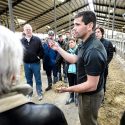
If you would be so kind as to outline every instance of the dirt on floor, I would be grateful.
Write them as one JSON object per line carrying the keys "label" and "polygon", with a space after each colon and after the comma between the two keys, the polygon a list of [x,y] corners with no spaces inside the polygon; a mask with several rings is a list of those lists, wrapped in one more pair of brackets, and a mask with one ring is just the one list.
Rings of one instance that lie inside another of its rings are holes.
{"label": "dirt on floor", "polygon": [[125,109],[125,66],[124,62],[122,65],[121,63],[118,56],[116,56],[112,61],[109,68],[109,73],[107,81],[107,90],[106,92],[104,104],[103,103],[101,109],[100,107],[99,116],[99,121],[100,125],[119,125],[119,122],[122,114]]}
{"label": "dirt on floor", "polygon": [[[119,125],[119,122],[122,114],[125,109],[125,69],[124,71],[125,66],[123,62],[122,65],[117,56],[114,56],[114,57],[109,67],[109,73],[107,81],[107,91],[106,91],[104,103],[102,105],[99,111],[99,118],[98,116],[99,125]],[[44,91],[47,86],[47,84],[45,72],[42,72],[43,89],[44,93],[44,97],[42,101],[38,101],[37,95],[35,94],[34,94],[33,98],[33,101],[40,104],[45,103],[52,103],[56,105],[61,108],[62,112],[63,111],[68,122],[68,125],[80,125],[78,113],[78,107],[73,103],[69,105],[65,105],[65,103],[69,95],[68,93],[57,93],[52,90],[51,90],[47,92]],[[35,90],[35,84],[34,86],[34,93],[35,93],[36,93]]]}

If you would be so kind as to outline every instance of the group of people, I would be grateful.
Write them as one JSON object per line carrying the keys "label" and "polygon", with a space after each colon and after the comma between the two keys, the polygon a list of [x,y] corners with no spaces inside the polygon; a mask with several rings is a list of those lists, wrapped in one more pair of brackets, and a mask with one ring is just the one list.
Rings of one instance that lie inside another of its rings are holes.
{"label": "group of people", "polygon": [[[20,41],[13,32],[6,28],[2,26],[0,26],[0,125],[51,125],[49,124],[56,125],[68,125],[65,117],[62,111],[56,106],[52,104],[33,104],[35,103],[28,101],[30,100],[25,96],[32,93],[32,87],[28,84],[21,84],[16,81],[16,76],[19,72],[23,59],[23,53],[24,55],[24,60],[25,58],[25,52],[26,50],[22,45]],[[34,44],[34,48],[32,48],[34,53],[34,56],[29,64],[28,60],[25,60],[24,64],[25,64],[26,71],[32,73],[31,71],[34,71],[37,78],[36,79],[38,87],[40,84],[41,86],[40,77],[38,78],[37,70],[39,74],[38,68],[40,68],[39,58],[43,57],[38,54],[41,51],[41,48],[39,52],[39,49],[40,45],[39,41],[34,41],[38,39],[35,36],[30,39],[31,44],[33,44],[32,41],[38,42],[38,46],[35,42]],[[26,47],[30,47],[29,46],[28,40],[29,42],[28,36],[27,39],[23,39],[23,41]],[[28,34],[30,34],[31,27],[25,27],[27,30]],[[32,86],[32,81],[31,77],[27,77],[27,79]],[[41,95],[41,90],[37,89],[37,93]],[[37,59],[35,56],[36,52],[37,53],[38,55]],[[35,51],[35,49],[38,49],[38,51]]]}
{"label": "group of people", "polygon": [[[53,30],[50,30],[48,33],[48,37],[44,42],[40,40],[41,39],[33,35],[31,25],[27,24],[22,28],[24,29],[23,34],[24,34],[22,39],[21,40],[22,43],[25,49],[24,52],[24,60],[23,58],[24,64],[24,68],[26,80],[29,85],[33,86],[33,74],[35,79],[36,84],[36,88],[39,100],[42,100],[43,96],[42,84],[41,75],[41,63],[40,59],[44,60],[43,61],[43,68],[46,72],[48,85],[45,91],[52,89],[52,84],[54,84],[58,81],[63,79],[62,78],[61,65],[65,66],[65,63],[60,55],[54,50],[49,46],[49,42],[54,40],[55,36],[55,34]],[[61,45],[63,43],[64,46],[68,46],[65,44],[69,41],[67,40],[69,36],[67,34],[66,40],[68,41],[64,41],[63,38],[61,42],[60,35],[58,42]],[[64,78],[64,82],[67,82],[67,74],[64,69],[64,66],[63,68]],[[31,99],[33,94],[33,92],[29,95],[29,99]]]}
{"label": "group of people", "polygon": [[[32,94],[32,88],[28,84],[30,85],[32,86],[33,82],[33,75],[35,76],[36,86],[37,93],[40,101],[42,98],[42,85],[40,71],[41,66],[40,63],[40,59],[44,57],[45,53],[43,45],[41,43],[40,39],[32,35],[32,27],[28,24],[24,26],[24,32],[26,36],[21,40],[22,44],[15,36],[13,32],[4,27],[0,26],[0,44],[0,99],[0,125],[27,125],[51,125],[49,124],[58,125],[67,125],[66,119],[62,111],[56,106],[52,104],[42,104],[38,105],[31,102],[24,96],[28,94],[31,98]],[[104,92],[108,72],[108,65],[111,60],[113,56],[112,45],[109,41],[103,38],[104,31],[101,27],[96,28],[96,15],[91,11],[84,11],[80,12],[75,16],[74,23],[73,33],[74,37],[69,40],[69,46],[68,50],[64,50],[53,38],[49,38],[46,50],[47,52],[50,47],[54,51],[53,58],[55,54],[61,55],[66,62],[67,74],[69,83],[69,87],[64,87],[58,88],[58,92],[70,92],[70,99],[66,102],[67,104],[73,101],[73,97],[77,92],[78,96],[78,108],[80,121],[81,125],[97,125],[98,112],[102,102],[104,98]],[[18,85],[18,83],[15,83],[16,75],[19,69],[22,62],[22,58],[24,62],[25,75],[28,85]],[[52,79],[50,80],[50,71],[46,71],[48,80],[49,81],[48,88],[52,83]],[[74,38],[78,39],[78,38],[82,39],[82,44],[76,45]],[[125,115],[124,114],[121,120],[121,125],[123,125],[125,120]],[[56,75],[53,77],[57,77]]]}

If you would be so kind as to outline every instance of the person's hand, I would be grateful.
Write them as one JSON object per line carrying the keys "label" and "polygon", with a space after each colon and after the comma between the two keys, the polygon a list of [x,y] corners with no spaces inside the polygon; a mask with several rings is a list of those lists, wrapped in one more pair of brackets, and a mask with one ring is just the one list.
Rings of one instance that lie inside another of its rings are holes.
{"label": "person's hand", "polygon": [[51,48],[57,51],[59,47],[58,43],[52,40],[49,40],[49,43],[48,43]]}
{"label": "person's hand", "polygon": [[61,87],[59,88],[55,89],[60,93],[67,92],[67,87]]}

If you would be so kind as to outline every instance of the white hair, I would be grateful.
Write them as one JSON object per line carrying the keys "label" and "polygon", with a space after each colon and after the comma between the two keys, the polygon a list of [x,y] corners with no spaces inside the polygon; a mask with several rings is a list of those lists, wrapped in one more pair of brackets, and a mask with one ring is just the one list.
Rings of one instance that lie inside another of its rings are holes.
{"label": "white hair", "polygon": [[17,74],[19,71],[21,63],[22,65],[23,51],[23,47],[20,40],[17,37],[13,32],[3,26],[0,26],[0,95],[8,91],[11,86],[12,82],[11,84],[11,78],[12,76]]}
{"label": "white hair", "polygon": [[25,24],[23,28],[25,30],[27,28],[33,29],[32,28],[30,24]]}

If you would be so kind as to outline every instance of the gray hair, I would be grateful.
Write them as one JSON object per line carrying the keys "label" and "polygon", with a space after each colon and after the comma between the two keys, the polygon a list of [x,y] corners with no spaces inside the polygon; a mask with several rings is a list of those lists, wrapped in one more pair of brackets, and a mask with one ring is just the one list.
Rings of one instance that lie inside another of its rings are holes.
{"label": "gray hair", "polygon": [[29,24],[25,24],[23,28],[25,30],[27,28],[33,29],[31,28],[33,27]]}
{"label": "gray hair", "polygon": [[2,94],[7,92],[10,88],[12,86],[12,82],[11,78],[13,75],[17,75],[17,73],[19,73],[21,62],[22,64],[23,52],[23,47],[20,40],[17,37],[13,32],[3,26],[0,26],[0,95],[2,95]]}

